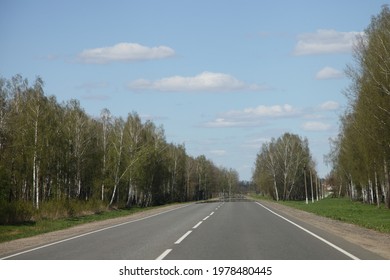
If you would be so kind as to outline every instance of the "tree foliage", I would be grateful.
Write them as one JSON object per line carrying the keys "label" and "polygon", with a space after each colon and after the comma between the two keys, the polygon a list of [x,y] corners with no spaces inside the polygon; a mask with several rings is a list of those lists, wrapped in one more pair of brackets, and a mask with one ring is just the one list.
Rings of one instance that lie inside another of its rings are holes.
{"label": "tree foliage", "polygon": [[331,142],[332,149],[327,158],[333,169],[330,178],[337,189],[337,195],[348,195],[351,199],[360,200],[369,203],[375,203],[379,206],[383,201],[390,209],[390,187],[389,174],[390,152],[390,10],[388,6],[383,6],[381,11],[378,15],[373,17],[363,36],[358,38],[354,51],[354,65],[348,66],[347,73],[352,83],[346,92],[349,102],[348,108],[342,117],[339,136]]}
{"label": "tree foliage", "polygon": [[37,210],[46,203],[73,201],[98,201],[110,207],[129,207],[136,206],[143,207],[168,203],[204,199],[217,195],[230,187],[238,185],[238,176],[232,178],[224,185],[218,180],[233,172],[219,167],[202,155],[195,158],[187,154],[184,143],[178,145],[166,142],[164,129],[149,121],[143,122],[136,112],[129,113],[126,119],[113,116],[108,109],[103,109],[99,118],[94,118],[88,115],[77,100],[71,100],[59,105],[54,96],[45,96],[43,80],[39,77],[31,84],[19,74],[8,80],[3,77],[0,81],[0,212],[13,203],[24,203]]}
{"label": "tree foliage", "polygon": [[[306,195],[305,193],[304,172],[308,171],[312,176],[316,176],[315,166],[310,153],[307,139],[303,139],[294,134],[286,133],[277,139],[273,139],[269,142],[263,144],[260,151],[257,156],[255,165],[255,169],[253,173],[253,180],[257,187],[257,191],[272,197],[276,200],[297,200],[304,199]],[[316,194],[309,189],[312,198]]]}

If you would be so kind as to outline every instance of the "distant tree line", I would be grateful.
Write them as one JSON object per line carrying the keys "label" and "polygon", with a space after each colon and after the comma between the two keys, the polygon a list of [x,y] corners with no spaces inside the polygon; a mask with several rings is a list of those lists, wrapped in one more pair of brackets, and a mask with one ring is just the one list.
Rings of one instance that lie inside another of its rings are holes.
{"label": "distant tree line", "polygon": [[110,207],[123,207],[160,205],[165,203],[207,199],[219,193],[238,188],[238,174],[235,170],[218,167],[203,155],[195,158],[187,154],[184,144],[173,144],[166,141],[163,128],[150,121],[143,122],[137,113],[129,113],[127,118],[113,116],[108,109],[103,109],[100,116],[95,118],[88,115],[77,100],[71,100],[60,105],[54,96],[46,96],[44,92],[44,81],[38,77],[31,86],[20,74],[8,79],[0,78],[0,202],[3,206],[10,203],[21,202],[31,205],[36,209],[48,202],[60,202],[73,200],[82,201],[99,201]]}
{"label": "distant tree line", "polygon": [[332,140],[331,151],[327,156],[327,161],[332,165],[332,171],[327,181],[335,188],[337,196],[347,196],[354,200],[360,200],[366,203],[381,205],[382,202],[390,209],[390,99],[390,10],[386,4],[379,14],[373,17],[363,36],[359,37],[354,49],[354,65],[348,66],[347,73],[351,81],[351,86],[346,90],[346,95],[349,101],[349,105],[341,119],[341,127],[337,138]]}
{"label": "distant tree line", "polygon": [[252,177],[256,192],[271,197],[276,200],[304,200],[308,201],[309,199],[313,201],[323,197],[324,195],[315,167],[315,163],[312,158],[309,148],[307,139],[303,139],[296,134],[286,133],[276,139],[274,138],[268,142],[263,144],[257,156]]}

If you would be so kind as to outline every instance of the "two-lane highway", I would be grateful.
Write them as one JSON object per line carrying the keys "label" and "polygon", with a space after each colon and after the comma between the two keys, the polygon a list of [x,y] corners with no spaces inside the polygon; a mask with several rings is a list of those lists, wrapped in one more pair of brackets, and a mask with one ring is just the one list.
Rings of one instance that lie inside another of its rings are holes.
{"label": "two-lane highway", "polygon": [[64,240],[5,257],[7,259],[38,259],[42,260],[53,259],[86,259],[90,260],[103,259],[197,259],[203,260],[214,259],[297,259],[303,260],[340,259],[382,259],[382,258],[356,245],[347,242],[341,238],[321,231],[309,225],[282,216],[257,202],[247,201],[239,202],[221,202],[188,204],[182,207],[138,220],[126,222],[121,224]]}
{"label": "two-lane highway", "polygon": [[[287,260],[291,259],[306,260],[313,259],[317,260],[326,259],[349,259],[368,258],[376,258],[370,253],[365,251],[353,250],[361,254],[356,256],[310,231],[289,220],[284,219],[270,209],[265,208],[258,203],[252,202],[227,202],[209,219],[192,234],[186,240],[180,247],[175,248],[165,259],[283,259]],[[343,241],[338,243],[351,247]]]}

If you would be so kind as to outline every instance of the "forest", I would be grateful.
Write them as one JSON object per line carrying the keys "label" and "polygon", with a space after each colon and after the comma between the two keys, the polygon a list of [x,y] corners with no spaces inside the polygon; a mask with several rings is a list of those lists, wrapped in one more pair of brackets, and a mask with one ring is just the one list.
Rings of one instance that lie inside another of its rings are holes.
{"label": "forest", "polygon": [[129,207],[145,207],[169,203],[208,199],[218,194],[235,190],[238,185],[238,174],[235,170],[218,167],[203,155],[194,158],[186,153],[185,145],[168,143],[165,137],[163,127],[158,127],[151,121],[142,121],[139,115],[134,112],[128,114],[127,118],[116,117],[107,109],[102,110],[100,116],[95,118],[88,115],[80,105],[79,100],[71,100],[60,104],[54,96],[46,96],[44,90],[44,81],[40,76],[31,84],[19,74],[8,79],[0,78],[0,224],[12,223],[37,218],[55,218],[76,215],[83,211],[101,211],[108,208]]}
{"label": "forest", "polygon": [[334,186],[336,196],[346,196],[354,200],[359,200],[371,204],[376,204],[379,208],[383,202],[390,209],[390,84],[390,8],[385,4],[379,14],[373,17],[370,24],[366,29],[363,36],[359,37],[355,46],[353,54],[354,62],[347,66],[346,72],[351,82],[349,87],[344,91],[349,105],[340,119],[341,124],[338,136],[331,141],[331,151],[326,157],[327,162],[333,167],[328,179],[329,183]]}

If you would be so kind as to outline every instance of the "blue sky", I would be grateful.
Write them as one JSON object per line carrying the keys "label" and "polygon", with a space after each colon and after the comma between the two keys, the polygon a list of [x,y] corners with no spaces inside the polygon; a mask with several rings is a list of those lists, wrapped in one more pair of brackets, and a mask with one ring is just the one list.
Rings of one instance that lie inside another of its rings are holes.
{"label": "blue sky", "polygon": [[263,143],[286,132],[294,133],[307,138],[320,175],[325,176],[329,171],[322,158],[329,150],[329,138],[337,135],[340,115],[348,102],[342,93],[350,83],[344,72],[347,64],[353,63],[351,52],[354,38],[368,26],[372,16],[378,14],[383,4],[388,4],[383,0],[290,1],[260,0],[202,1],[170,0],[98,1],[44,1],[0,0],[0,75],[6,79],[20,73],[32,82],[38,74],[45,80],[45,93],[57,96],[59,102],[77,98],[88,114],[98,117],[102,108],[108,108],[113,115],[126,117],[129,112],[136,112],[145,120],[149,119],[164,127],[167,141],[186,146],[187,153],[193,156],[204,154],[217,165],[237,169],[242,180],[250,180],[256,156]]}

